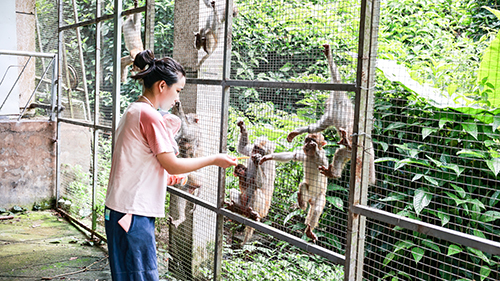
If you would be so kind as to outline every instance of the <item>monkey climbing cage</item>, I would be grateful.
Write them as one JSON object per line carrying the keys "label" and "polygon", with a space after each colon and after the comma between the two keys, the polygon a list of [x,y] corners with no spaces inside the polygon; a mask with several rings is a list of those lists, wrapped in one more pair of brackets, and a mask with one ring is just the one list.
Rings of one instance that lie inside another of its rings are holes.
{"label": "monkey climbing cage", "polygon": [[[412,110],[417,111],[409,97],[399,98],[405,91],[393,85],[393,91],[378,93],[375,85],[375,68],[384,69],[383,60],[376,60],[380,1],[312,1],[306,4],[289,1],[179,1],[166,3],[141,0],[138,8],[132,8],[134,2],[114,0],[114,7],[104,6],[97,0],[95,6],[84,1],[58,1],[59,16],[57,45],[61,72],[59,94],[68,99],[69,109],[58,120],[58,207],[102,239],[102,209],[112,148],[111,135],[123,109],[140,94],[140,87],[129,81],[120,84],[119,60],[129,51],[121,47],[121,16],[145,11],[145,47],[178,60],[187,69],[188,79],[180,98],[185,112],[198,114],[202,156],[222,152],[239,157],[238,142],[241,134],[237,122],[244,120],[251,144],[261,136],[274,143],[276,153],[301,150],[303,135],[288,143],[286,136],[290,131],[317,122],[325,111],[325,100],[334,91],[346,92],[354,104],[354,112],[351,159],[339,178],[329,180],[324,196],[326,201],[318,225],[313,231],[318,237],[315,243],[305,234],[307,213],[297,206],[298,188],[305,174],[300,162],[277,163],[273,191],[268,212],[257,221],[228,208],[231,190],[242,191],[238,177],[233,175],[234,168],[225,170],[209,167],[201,169],[201,185],[196,196],[181,188],[169,187],[169,214],[175,221],[184,211],[185,219],[180,225],[160,228],[158,239],[165,241],[168,247],[159,246],[160,262],[166,266],[159,273],[181,280],[231,279],[231,262],[293,259],[292,267],[300,268],[303,261],[308,260],[308,279],[376,280],[395,277],[419,280],[445,280],[480,277],[484,280],[497,280],[499,273],[494,267],[498,253],[497,200],[498,164],[493,156],[483,161],[471,147],[482,146],[480,139],[488,137],[490,146],[499,138],[496,129],[475,130],[474,139],[456,151],[453,157],[437,156],[439,151],[464,137],[462,130],[474,131],[473,119],[486,120],[476,113],[453,113],[422,107],[425,114],[413,119],[409,117]],[[151,27],[154,4],[158,13],[166,11],[172,18],[156,19],[155,29],[169,29],[161,35],[174,34],[172,39],[153,44]],[[322,132],[328,143],[324,147],[330,163],[336,151],[341,148],[336,130],[330,128]],[[340,73],[342,82],[333,84],[323,45],[331,46],[334,62]],[[369,184],[369,158],[375,155],[377,183]],[[459,119],[465,122],[452,130],[454,136],[438,135],[441,129]],[[256,229],[251,239],[242,245],[246,226]],[[328,269],[315,276],[315,266],[325,264]],[[193,32],[206,37],[197,46]],[[338,274],[336,264],[344,265],[344,275]],[[405,124],[416,124],[410,131],[402,130]],[[375,147],[374,155],[367,149],[372,141]],[[85,72],[86,81],[77,77]],[[457,213],[449,205],[457,205]],[[76,73],[72,79],[70,68]],[[396,112],[385,112],[390,107]]]}

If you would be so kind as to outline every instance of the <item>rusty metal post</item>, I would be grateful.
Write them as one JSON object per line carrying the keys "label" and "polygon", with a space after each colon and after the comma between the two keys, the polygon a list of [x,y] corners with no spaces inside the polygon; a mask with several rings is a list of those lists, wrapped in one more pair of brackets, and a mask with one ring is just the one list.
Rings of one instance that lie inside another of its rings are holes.
{"label": "rusty metal post", "polygon": [[[353,144],[351,167],[350,189],[349,194],[349,206],[354,206],[360,204],[366,204],[367,198],[369,179],[369,155],[372,144],[371,139],[371,134],[373,114],[373,98],[372,91],[374,83],[377,42],[380,5],[379,0],[363,0],[361,7],[360,27],[358,53],[358,65],[356,86],[355,113]],[[350,209],[348,218],[347,237],[346,256],[344,280],[349,281],[362,281],[364,254],[365,233],[366,217],[353,213]]]}

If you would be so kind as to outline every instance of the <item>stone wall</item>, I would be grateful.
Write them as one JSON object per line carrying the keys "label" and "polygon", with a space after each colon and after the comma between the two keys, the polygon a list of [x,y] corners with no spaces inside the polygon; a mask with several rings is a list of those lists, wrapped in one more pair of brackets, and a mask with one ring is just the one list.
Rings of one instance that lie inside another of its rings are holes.
{"label": "stone wall", "polygon": [[45,199],[49,199],[55,196],[56,156],[56,146],[54,142],[56,134],[56,123],[45,121],[32,121],[10,122],[0,122],[0,207],[5,208],[10,208],[15,205],[31,208],[34,203]]}

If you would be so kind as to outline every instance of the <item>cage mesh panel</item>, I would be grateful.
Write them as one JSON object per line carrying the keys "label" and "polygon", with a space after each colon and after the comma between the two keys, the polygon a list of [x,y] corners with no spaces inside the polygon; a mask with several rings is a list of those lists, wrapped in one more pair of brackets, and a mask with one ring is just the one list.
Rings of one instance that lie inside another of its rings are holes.
{"label": "cage mesh panel", "polygon": [[[184,213],[186,218],[177,229],[171,225],[169,233],[169,245],[168,250],[172,258],[169,262],[169,272],[181,280],[191,280],[186,274],[193,272],[195,278],[200,278],[198,274],[206,274],[211,279],[210,275],[213,274],[213,253],[215,242],[215,213],[199,206],[193,208],[193,204],[174,195],[170,195],[169,215],[175,220],[182,219],[180,213]],[[199,85],[196,90],[197,96],[180,93],[182,105],[196,103],[196,113],[199,118],[198,125],[200,136],[200,142],[198,150],[198,156],[206,156],[219,153],[220,147],[220,127],[222,92],[222,86],[213,86]],[[219,168],[214,166],[208,166],[190,174],[201,185],[194,193],[194,195],[214,205],[216,204],[219,179]],[[186,264],[191,258],[193,254],[193,265]],[[187,233],[191,233],[190,228],[193,228],[192,237],[188,237]],[[189,191],[185,188],[181,187],[185,191]],[[185,114],[190,114],[188,110]]]}
{"label": "cage mesh panel", "polygon": [[[253,143],[257,138],[264,137],[276,144],[275,153],[301,151],[306,134],[296,137],[291,144],[286,139],[288,133],[296,128],[311,124],[323,114],[325,98],[329,95],[330,91],[321,91],[261,88],[257,89],[234,87],[231,91],[229,114],[228,151],[237,154],[238,140],[240,136],[240,129],[236,123],[240,120],[244,120],[249,136],[249,142]],[[298,207],[297,194],[299,185],[303,180],[303,162],[293,160],[289,162],[276,162],[276,174],[274,190],[268,215],[261,220],[275,228],[305,239],[304,231],[306,227],[304,223],[307,213]],[[346,242],[348,188],[350,165],[346,164],[340,179],[329,180],[326,196],[326,203],[321,216],[318,227],[313,231],[319,238],[317,245],[336,252],[343,254]],[[325,149],[327,154],[328,162],[332,162],[333,153],[339,148],[337,132],[333,129],[327,129],[323,134],[327,142]],[[233,175],[233,169],[229,169],[226,175],[226,201],[229,202],[231,189],[240,190],[238,178]],[[271,116],[279,116],[282,120],[270,125],[269,121]],[[254,97],[265,99],[265,103],[253,102]],[[252,240],[261,241],[262,237],[254,234]],[[240,160],[240,164],[248,165],[247,160]],[[243,232],[236,236],[242,241]],[[302,102],[307,99],[307,108]],[[295,105],[298,110],[291,110]]]}
{"label": "cage mesh panel", "polygon": [[[182,224],[176,229],[171,225],[169,228],[169,237],[168,250],[169,254],[168,267],[169,274],[179,280],[206,280],[213,279],[213,267],[215,244],[215,215],[216,214],[200,206],[195,206],[191,203],[187,202],[185,212],[193,212],[194,216],[189,216],[186,222]],[[176,199],[172,199],[175,195],[171,195],[171,205],[180,202]],[[199,231],[191,232],[192,226]],[[186,235],[186,233],[192,233],[192,236]]]}
{"label": "cage mesh panel", "polygon": [[[63,11],[64,25],[69,25],[84,21],[90,20],[95,18],[95,10],[96,8],[95,1],[79,0],[63,0]],[[77,12],[77,21],[75,21],[75,8]]]}
{"label": "cage mesh panel", "polygon": [[[477,132],[477,140],[468,138],[464,128],[468,126],[476,126],[476,122],[471,120],[459,122],[453,120],[469,119],[465,114],[458,113],[433,111],[419,113],[422,109],[406,107],[408,101],[397,99],[386,99],[393,109],[400,111],[401,115],[386,116],[383,111],[375,111],[376,124],[373,138],[376,143],[376,158],[391,157],[394,161],[377,164],[380,179],[392,179],[383,181],[375,188],[369,190],[369,204],[396,213],[401,212],[415,214],[415,206],[411,199],[413,194],[423,190],[432,197],[430,204],[423,209],[418,218],[423,221],[469,234],[473,234],[476,224],[480,225],[489,240],[500,241],[498,224],[494,221],[484,221],[485,211],[500,211],[494,196],[499,182],[493,175],[485,160],[480,160],[473,154],[476,148],[484,145],[485,134],[498,138],[498,132]],[[395,129],[389,134],[378,135],[376,131],[381,132],[391,124],[410,124],[409,130]],[[383,201],[397,198],[401,199],[397,205]],[[447,213],[451,218],[440,217],[439,213]],[[413,116],[421,115],[422,117],[405,118],[407,113]],[[465,139],[449,137],[454,134]],[[381,148],[388,144],[387,152]],[[477,204],[483,207],[479,209],[473,208]],[[485,164],[476,165],[477,161],[481,161]],[[408,160],[407,166],[401,164]],[[445,124],[443,120],[452,120]],[[462,218],[467,213],[467,219]],[[428,136],[426,132],[431,132]]]}
{"label": "cage mesh panel", "polygon": [[[35,33],[36,37],[35,42],[35,51],[40,52],[57,54],[57,10],[52,9],[55,4],[55,1],[47,1],[47,5],[37,9],[37,17],[35,23],[36,30],[40,32]],[[34,82],[29,82],[24,79],[28,74],[26,71],[21,78],[22,83],[28,83],[34,86],[29,91],[30,96],[37,85],[46,69],[49,68],[30,102],[45,105],[50,105],[52,101],[51,94],[51,83],[53,76],[53,69],[55,61],[49,65],[51,59],[47,58],[40,58],[32,57],[27,69],[25,70],[29,71],[29,65],[34,65]],[[32,118],[43,119],[48,118],[50,111],[43,107],[37,107],[39,108],[28,110],[24,113],[23,118]],[[19,57],[18,62],[23,65],[26,57]],[[26,101],[22,101],[20,107],[25,107],[28,97],[26,97]]]}
{"label": "cage mesh panel", "polygon": [[[449,249],[452,243],[433,237],[402,229],[374,220],[369,219],[367,222],[364,267],[364,277],[368,280],[393,280],[393,276],[401,280],[477,280],[479,276],[479,268],[488,264],[487,259],[492,258],[488,255],[484,260],[468,251],[466,247],[460,246],[465,252],[450,254]],[[500,273],[497,269],[493,269],[485,280],[498,280]],[[419,257],[419,262],[415,262],[415,257]]]}
{"label": "cage mesh panel", "polygon": [[[346,2],[330,1],[318,1],[312,6],[302,7],[290,2],[277,1],[255,1],[246,6],[235,4],[238,9],[238,14],[234,19],[232,38],[233,42],[248,42],[243,44],[247,49],[238,51],[236,43],[232,45],[233,53],[231,65],[231,79],[246,80],[260,80],[306,82],[319,82],[317,81],[306,81],[314,78],[311,73],[317,67],[323,67],[325,63],[322,44],[327,44],[331,45],[334,61],[339,67],[344,83],[353,83],[355,79],[356,65],[355,57],[357,52],[359,23],[359,5]],[[246,26],[256,26],[262,29],[258,32],[248,33]],[[306,38],[296,37],[301,35],[298,31],[309,31]],[[297,46],[290,52],[285,52],[290,46]],[[329,83],[331,75],[325,75]],[[262,46],[254,43],[254,42],[263,42]],[[298,77],[292,79],[285,76]]]}
{"label": "cage mesh panel", "polygon": [[[112,98],[113,84],[113,65],[112,63],[114,43],[113,36],[113,27],[114,25],[112,20],[111,20],[101,22],[101,28],[102,32],[101,41],[100,72],[99,76],[100,80],[99,107],[99,124],[102,125],[112,127],[112,110],[113,102]],[[128,93],[124,93],[123,88],[121,95],[127,96]],[[128,106],[128,102],[123,106]]]}
{"label": "cage mesh panel", "polygon": [[110,169],[111,169],[111,136],[109,132],[98,131],[98,146],[97,155],[98,163],[97,172],[97,185],[95,191],[95,207],[97,218],[96,231],[105,236],[104,221],[104,205],[108,182]]}
{"label": "cage mesh panel", "polygon": [[61,56],[61,59],[62,91],[61,95],[62,103],[65,108],[62,113],[62,117],[85,121],[89,120],[88,104],[83,91],[81,83],[82,79],[81,63],[79,58],[78,43],[77,44],[76,30],[69,30],[64,32],[64,51]]}
{"label": "cage mesh panel", "polygon": [[92,131],[88,128],[64,123],[60,123],[60,182],[60,196],[66,200],[66,202],[58,205],[67,211],[76,218],[85,219],[85,224],[90,227],[89,221],[87,219],[91,218],[92,208],[92,184],[92,176],[91,172],[92,160]]}
{"label": "cage mesh panel", "polygon": [[[255,230],[254,236],[259,237],[259,241],[254,241],[243,246],[240,243],[242,238],[240,234],[244,226],[225,218],[225,224],[224,239],[222,272],[221,273],[223,280],[233,280],[235,276],[230,274],[234,267],[245,269],[255,266],[262,268],[262,272],[254,269],[246,272],[256,274],[256,276],[247,275],[245,280],[254,280],[251,278],[267,278],[261,274],[277,274],[274,276],[267,276],[268,280],[289,280],[287,279],[270,279],[279,277],[284,278],[279,272],[279,266],[286,266],[286,271],[295,273],[299,276],[307,276],[307,280],[343,280],[343,266],[337,265],[326,259],[298,248],[262,232]],[[265,261],[273,260],[271,265]],[[305,259],[308,263],[298,262]]]}

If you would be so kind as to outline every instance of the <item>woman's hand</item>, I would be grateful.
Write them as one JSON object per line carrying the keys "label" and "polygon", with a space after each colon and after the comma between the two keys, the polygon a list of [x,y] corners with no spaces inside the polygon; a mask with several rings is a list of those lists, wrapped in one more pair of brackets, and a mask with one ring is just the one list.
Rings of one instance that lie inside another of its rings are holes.
{"label": "woman's hand", "polygon": [[231,166],[235,166],[239,163],[237,163],[237,158],[235,157],[230,156],[226,154],[217,154],[219,155],[215,155],[214,165],[218,166],[225,169]]}

